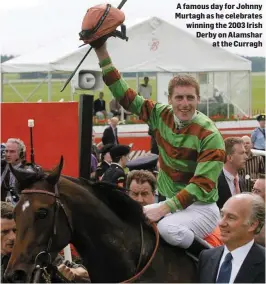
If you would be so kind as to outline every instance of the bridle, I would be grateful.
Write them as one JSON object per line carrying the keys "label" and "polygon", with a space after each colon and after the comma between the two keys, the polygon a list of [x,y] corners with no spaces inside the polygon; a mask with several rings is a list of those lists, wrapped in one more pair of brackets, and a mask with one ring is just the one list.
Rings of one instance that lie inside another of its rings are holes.
{"label": "bridle", "polygon": [[48,242],[47,248],[36,255],[35,260],[35,270],[36,272],[34,278],[35,281],[32,283],[37,283],[39,278],[39,277],[43,271],[46,272],[46,268],[50,265],[52,264],[51,249],[54,237],[57,235],[57,229],[56,224],[60,208],[62,208],[67,220],[68,226],[70,230],[71,236],[73,233],[73,227],[68,216],[63,204],[60,199],[60,195],[59,193],[58,186],[56,183],[55,188],[55,193],[46,190],[34,189],[25,189],[20,193],[23,194],[33,194],[33,193],[49,195],[54,197],[55,199],[54,207],[53,224],[52,234],[51,235]]}
{"label": "bridle", "polygon": [[[51,264],[52,261],[50,251],[51,253],[51,248],[53,240],[57,233],[56,223],[58,216],[60,208],[62,208],[65,215],[72,235],[73,233],[73,227],[68,216],[63,204],[60,199],[60,194],[58,189],[58,185],[56,183],[55,188],[55,193],[46,190],[34,189],[24,189],[20,194],[43,194],[53,196],[55,199],[54,208],[53,227],[53,231],[51,236],[50,236],[46,250],[39,253],[35,258],[35,268],[37,272],[34,279],[38,279],[42,271],[46,271],[47,266]],[[159,244],[159,234],[156,223],[150,223],[151,227],[152,227],[155,234],[156,241],[155,242],[155,246],[151,256],[145,266],[139,271],[140,266],[142,262],[142,259],[144,251],[144,244],[143,227],[140,223],[141,246],[140,250],[140,254],[135,274],[134,276],[122,282],[123,283],[130,283],[141,277],[151,264],[156,254]],[[47,261],[42,261],[41,257],[47,257]],[[37,282],[32,283],[38,283]]]}

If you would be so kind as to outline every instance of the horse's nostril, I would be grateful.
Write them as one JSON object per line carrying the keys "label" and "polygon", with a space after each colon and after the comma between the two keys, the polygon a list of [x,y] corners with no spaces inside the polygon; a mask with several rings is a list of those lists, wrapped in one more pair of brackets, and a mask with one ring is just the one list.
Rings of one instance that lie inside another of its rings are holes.
{"label": "horse's nostril", "polygon": [[27,276],[25,271],[21,270],[16,270],[13,274],[11,278],[12,282],[15,283],[24,283],[26,282],[26,278]]}

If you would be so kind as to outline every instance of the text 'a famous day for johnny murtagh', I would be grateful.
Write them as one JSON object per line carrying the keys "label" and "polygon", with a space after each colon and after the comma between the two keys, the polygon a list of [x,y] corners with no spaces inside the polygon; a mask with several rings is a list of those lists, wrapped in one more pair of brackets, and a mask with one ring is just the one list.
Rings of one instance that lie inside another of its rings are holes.
{"label": "text 'a famous day for johnny murtagh'", "polygon": [[262,48],[263,46],[263,22],[262,24],[263,16],[263,4],[252,4],[243,2],[239,3],[232,1],[222,4],[218,4],[214,3],[210,4],[199,4],[196,0],[195,3],[177,3],[175,14],[175,19],[184,20],[186,21],[186,28],[195,30],[195,34],[197,38],[203,38],[212,40],[212,46],[217,47]]}

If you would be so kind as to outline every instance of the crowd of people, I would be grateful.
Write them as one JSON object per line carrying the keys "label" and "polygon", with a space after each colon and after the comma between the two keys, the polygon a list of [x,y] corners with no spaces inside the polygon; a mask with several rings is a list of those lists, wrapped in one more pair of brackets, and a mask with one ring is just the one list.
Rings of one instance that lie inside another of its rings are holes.
{"label": "crowd of people", "polygon": [[[251,147],[265,151],[265,115],[260,115],[258,119],[260,126],[251,135],[240,138],[235,137],[223,138],[212,120],[197,110],[200,97],[199,83],[190,75],[181,75],[172,78],[168,85],[169,104],[156,103],[150,100],[151,89],[147,79],[138,93],[131,89],[114,66],[105,44],[95,49],[103,74],[103,78],[115,98],[127,112],[136,114],[147,123],[157,145],[158,155],[153,154],[130,161],[130,146],[119,144],[117,125],[119,121],[117,117],[110,118],[110,125],[104,130],[101,149],[96,145],[93,137],[91,172],[91,180],[102,181],[114,184],[142,206],[145,215],[152,221],[157,222],[157,227],[162,238],[171,245],[181,247],[199,258],[199,281],[204,282],[230,283],[237,282],[265,282],[265,241],[264,237],[265,205],[265,161],[263,157],[254,156],[251,151]],[[2,167],[1,196],[2,204],[7,207],[5,201],[9,201],[14,205],[17,201],[16,184],[8,165],[16,167],[25,167],[25,145],[20,139],[9,139],[5,146],[5,158]],[[2,247],[9,246],[9,251],[1,250],[2,254],[10,254],[14,240],[15,223],[11,222],[9,227],[1,232],[1,241],[6,240]],[[99,100],[95,100],[94,109],[96,114],[100,112],[108,118],[103,99],[103,93],[100,93]],[[65,266],[61,270],[70,277],[80,277],[75,269],[83,267],[67,267],[68,275]],[[1,214],[1,223],[4,218]],[[205,250],[211,246],[216,247]]]}

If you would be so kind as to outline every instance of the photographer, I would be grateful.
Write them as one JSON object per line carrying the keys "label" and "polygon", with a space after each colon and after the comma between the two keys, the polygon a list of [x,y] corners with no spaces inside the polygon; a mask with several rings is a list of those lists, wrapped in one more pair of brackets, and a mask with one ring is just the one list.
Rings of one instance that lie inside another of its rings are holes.
{"label": "photographer", "polygon": [[13,203],[17,202],[19,198],[17,193],[15,189],[16,185],[16,180],[9,167],[10,163],[15,169],[24,168],[25,164],[25,160],[26,148],[24,143],[22,140],[15,138],[9,138],[6,143],[5,155],[1,156],[1,201],[8,201]]}

